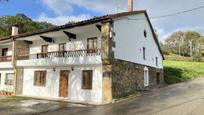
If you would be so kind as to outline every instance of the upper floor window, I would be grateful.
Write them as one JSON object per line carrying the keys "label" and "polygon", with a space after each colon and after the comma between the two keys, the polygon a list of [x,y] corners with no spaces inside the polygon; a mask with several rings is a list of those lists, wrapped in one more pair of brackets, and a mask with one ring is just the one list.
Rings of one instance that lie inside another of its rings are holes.
{"label": "upper floor window", "polygon": [[143,47],[143,59],[146,60],[146,49],[147,48]]}
{"label": "upper floor window", "polygon": [[82,89],[92,89],[92,83],[93,75],[93,71],[91,70],[83,70],[82,75]]}
{"label": "upper floor window", "polygon": [[61,52],[65,51],[65,44],[67,43],[60,43],[59,46],[59,51]]}
{"label": "upper floor window", "polygon": [[145,39],[147,37],[147,33],[145,29],[144,31],[144,35]]}
{"label": "upper floor window", "polygon": [[64,57],[65,55],[65,47],[66,43],[60,43],[59,46],[59,57]]}
{"label": "upper floor window", "polygon": [[156,57],[156,66],[158,66],[158,57]]}
{"label": "upper floor window", "polygon": [[87,51],[88,53],[92,53],[97,52],[97,37],[93,37],[95,38],[88,38],[87,41]]}
{"label": "upper floor window", "polygon": [[2,56],[7,56],[8,54],[8,48],[3,48],[2,51]]}
{"label": "upper floor window", "polygon": [[42,45],[41,48],[41,57],[43,58],[47,57],[48,49],[48,45]]}
{"label": "upper floor window", "polygon": [[14,77],[12,73],[7,73],[5,77],[5,85],[13,85],[13,77]]}
{"label": "upper floor window", "polygon": [[40,87],[46,86],[46,71],[35,71],[34,74],[34,86],[42,86]]}

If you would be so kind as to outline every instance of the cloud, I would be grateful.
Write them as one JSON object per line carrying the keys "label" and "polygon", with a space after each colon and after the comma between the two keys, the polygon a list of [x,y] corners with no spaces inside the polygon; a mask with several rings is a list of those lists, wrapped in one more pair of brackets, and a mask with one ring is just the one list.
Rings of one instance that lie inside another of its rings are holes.
{"label": "cloud", "polygon": [[92,16],[88,15],[84,15],[72,16],[74,15],[68,16],[63,16],[49,17],[44,13],[40,13],[42,14],[36,19],[33,20],[40,21],[46,21],[50,23],[52,23],[56,25],[62,25],[67,23],[71,21],[75,21],[75,22],[88,19]]}
{"label": "cloud", "polygon": [[[67,16],[68,15],[72,15],[73,17],[76,11],[78,15],[79,14],[83,15],[83,13],[79,12],[80,8],[85,9],[91,12],[95,12],[94,14],[98,13],[99,14],[108,14],[118,12],[127,11],[127,0],[42,0],[44,5],[45,5],[54,12],[58,16],[55,18],[59,18],[58,14],[59,16],[60,14],[62,18]],[[160,40],[164,40],[165,37],[173,32],[177,30],[188,28],[190,30],[197,28],[196,30],[199,30],[199,32],[204,33],[204,29],[199,28],[204,26],[204,22],[203,24],[204,17],[203,13],[204,9],[199,9],[201,10],[198,10],[187,13],[166,18],[151,19],[152,22],[154,27],[157,31],[159,35]],[[174,13],[180,11],[191,9],[196,7],[204,5],[204,4],[203,0],[167,0],[134,0],[134,10],[138,10],[143,9],[147,10],[148,13],[150,17],[159,16]]]}

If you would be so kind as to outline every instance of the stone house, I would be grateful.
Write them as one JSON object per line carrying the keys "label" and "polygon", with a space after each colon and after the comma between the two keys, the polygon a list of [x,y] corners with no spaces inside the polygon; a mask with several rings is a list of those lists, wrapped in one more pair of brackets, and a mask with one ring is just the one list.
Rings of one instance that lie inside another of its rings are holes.
{"label": "stone house", "polygon": [[0,78],[1,82],[0,86],[0,90],[6,90],[13,91],[15,95],[59,99],[66,99],[72,101],[100,104],[110,103],[113,99],[125,96],[137,90],[144,90],[161,85],[163,82],[163,56],[156,36],[146,11],[140,10],[142,11],[136,11],[126,12],[97,17],[87,20],[55,27],[31,33],[18,34],[18,28],[14,26],[12,30],[12,35],[11,37],[0,40],[0,52],[2,55],[0,58]]}

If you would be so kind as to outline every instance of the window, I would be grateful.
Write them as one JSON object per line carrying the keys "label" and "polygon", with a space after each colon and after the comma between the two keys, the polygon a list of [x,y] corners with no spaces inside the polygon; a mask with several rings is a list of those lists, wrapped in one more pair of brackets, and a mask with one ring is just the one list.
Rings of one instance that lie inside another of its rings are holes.
{"label": "window", "polygon": [[7,56],[8,54],[8,48],[3,48],[2,51],[2,56]]}
{"label": "window", "polygon": [[158,66],[158,57],[156,57],[156,66]]}
{"label": "window", "polygon": [[146,60],[146,49],[147,48],[143,47],[143,59]]}
{"label": "window", "polygon": [[14,77],[12,73],[7,73],[5,77],[5,85],[13,85],[13,77]]}
{"label": "window", "polygon": [[46,86],[46,71],[35,71],[34,74],[34,86]]}
{"label": "window", "polygon": [[144,35],[145,39],[147,37],[147,33],[145,29],[144,31]]}
{"label": "window", "polygon": [[65,47],[66,43],[60,43],[59,46],[59,57],[64,57],[65,49]]}
{"label": "window", "polygon": [[87,41],[87,49],[88,51],[86,52],[90,53],[94,53],[97,52],[97,37],[93,37],[95,38],[88,38]]}
{"label": "window", "polygon": [[82,89],[92,89],[92,83],[93,71],[91,70],[83,70],[82,75]]}
{"label": "window", "polygon": [[47,54],[48,52],[48,45],[43,45],[42,44],[41,49],[42,58],[44,58],[48,56]]}

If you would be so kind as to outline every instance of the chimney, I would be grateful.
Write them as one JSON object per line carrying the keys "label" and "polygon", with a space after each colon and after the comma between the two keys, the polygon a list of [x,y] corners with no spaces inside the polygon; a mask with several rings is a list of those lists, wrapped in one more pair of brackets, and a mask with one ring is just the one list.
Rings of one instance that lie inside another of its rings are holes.
{"label": "chimney", "polygon": [[133,11],[133,0],[128,0],[128,11],[131,12]]}
{"label": "chimney", "polygon": [[13,25],[12,28],[12,36],[18,35],[18,26],[17,25]]}

